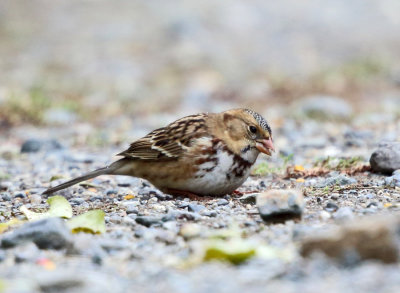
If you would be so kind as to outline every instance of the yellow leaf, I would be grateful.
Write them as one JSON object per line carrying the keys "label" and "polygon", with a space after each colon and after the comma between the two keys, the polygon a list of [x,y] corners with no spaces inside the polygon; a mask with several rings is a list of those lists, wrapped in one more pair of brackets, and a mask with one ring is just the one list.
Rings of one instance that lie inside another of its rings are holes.
{"label": "yellow leaf", "polygon": [[392,207],[394,205],[391,203],[385,203],[383,206],[386,208]]}
{"label": "yellow leaf", "polygon": [[305,168],[301,165],[295,165],[294,167],[294,171],[299,172],[301,172],[305,170]]}
{"label": "yellow leaf", "polygon": [[136,197],[134,195],[130,194],[127,195],[123,198],[126,200],[134,199]]}
{"label": "yellow leaf", "polygon": [[296,181],[296,182],[303,183],[305,182],[305,179],[303,178],[298,178]]}

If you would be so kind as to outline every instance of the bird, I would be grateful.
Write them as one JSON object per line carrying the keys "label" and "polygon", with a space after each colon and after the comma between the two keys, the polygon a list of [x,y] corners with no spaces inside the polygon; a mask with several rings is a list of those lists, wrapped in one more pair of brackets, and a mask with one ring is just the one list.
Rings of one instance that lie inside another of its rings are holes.
{"label": "bird", "polygon": [[243,184],[250,174],[250,169],[261,152],[269,156],[275,151],[273,141],[271,128],[265,119],[255,111],[243,108],[239,108],[217,113],[203,113],[187,116],[179,119],[164,127],[156,129],[130,144],[129,148],[116,155],[123,157],[105,167],[93,171],[54,187],[48,189],[42,193],[48,195],[69,187],[83,181],[102,175],[124,175],[137,177],[147,180],[164,193],[177,196],[186,195],[216,197],[230,194]]}

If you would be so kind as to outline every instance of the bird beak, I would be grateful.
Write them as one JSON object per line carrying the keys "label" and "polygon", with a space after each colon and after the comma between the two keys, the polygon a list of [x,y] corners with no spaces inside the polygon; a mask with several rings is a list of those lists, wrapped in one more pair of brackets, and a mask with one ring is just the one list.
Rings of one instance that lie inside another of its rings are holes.
{"label": "bird beak", "polygon": [[256,147],[259,151],[268,155],[271,156],[271,151],[275,152],[274,146],[273,143],[272,138],[268,138],[270,139],[263,139],[256,142]]}

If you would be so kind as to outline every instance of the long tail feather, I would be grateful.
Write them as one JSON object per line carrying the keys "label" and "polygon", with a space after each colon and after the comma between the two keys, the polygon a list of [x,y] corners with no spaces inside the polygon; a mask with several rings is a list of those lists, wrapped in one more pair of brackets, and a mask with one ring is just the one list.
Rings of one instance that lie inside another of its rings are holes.
{"label": "long tail feather", "polygon": [[58,191],[69,187],[83,181],[96,177],[100,175],[109,174],[111,174],[113,169],[108,167],[104,167],[99,169],[98,169],[66,182],[54,187],[50,188],[43,192],[43,194],[51,194]]}

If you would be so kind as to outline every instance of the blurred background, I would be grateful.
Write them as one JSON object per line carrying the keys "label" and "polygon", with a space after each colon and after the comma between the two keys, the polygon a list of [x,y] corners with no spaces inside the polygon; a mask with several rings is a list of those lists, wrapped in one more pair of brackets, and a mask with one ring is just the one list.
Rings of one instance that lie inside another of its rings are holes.
{"label": "blurred background", "polygon": [[2,0],[0,4],[0,123],[2,130],[21,124],[44,125],[66,125],[79,122],[126,128],[142,124],[150,124],[147,130],[173,120],[181,115],[205,111],[218,111],[235,107],[253,107],[274,121],[284,114],[270,110],[277,105],[286,106],[311,95],[329,95],[345,100],[356,111],[362,111],[389,98],[388,108],[393,112],[393,96],[398,106],[400,79],[400,2],[395,0],[323,0],[299,1],[293,0],[271,1],[256,0],[244,1],[230,0],[178,1],[170,2],[154,0],[144,1],[80,1]]}

